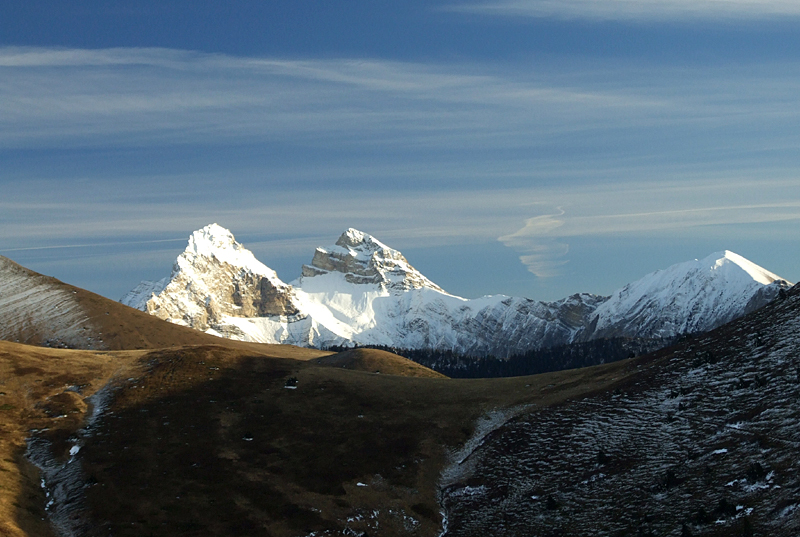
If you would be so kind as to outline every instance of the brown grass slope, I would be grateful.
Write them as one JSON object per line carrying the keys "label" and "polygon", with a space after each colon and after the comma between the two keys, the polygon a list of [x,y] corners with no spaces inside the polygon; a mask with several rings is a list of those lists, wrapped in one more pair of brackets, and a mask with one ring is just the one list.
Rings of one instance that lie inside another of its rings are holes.
{"label": "brown grass slope", "polygon": [[357,348],[314,359],[315,363],[327,366],[344,368],[356,371],[363,371],[372,373],[415,377],[446,378],[444,375],[401,356],[386,351],[375,349]]}
{"label": "brown grass slope", "polygon": [[[75,535],[308,535],[315,531],[338,535],[347,528],[372,535],[436,535],[441,527],[436,487],[450,451],[466,442],[480,417],[491,410],[526,405],[544,407],[611,385],[635,370],[627,363],[526,378],[456,381],[444,378],[406,377],[332,367],[267,352],[217,345],[190,346],[159,350],[106,352],[44,349],[4,342],[0,344],[2,456],[0,479],[0,535],[48,535],[43,518],[46,499],[33,470],[23,459],[24,439],[31,429],[40,429],[36,436],[51,441],[55,456],[67,461],[69,448],[77,438],[82,447],[76,458],[82,469],[77,496],[70,498]],[[113,401],[90,435],[78,430],[87,411],[85,398],[109,382],[114,388]],[[380,366],[399,363],[392,357],[380,356]],[[298,379],[295,389],[285,387],[289,379]]]}
{"label": "brown grass slope", "polygon": [[[135,363],[138,352],[112,353],[51,349],[0,341],[0,536],[50,535],[49,525],[45,518],[45,494],[39,486],[38,472],[24,457],[26,437],[31,436],[31,431],[48,428],[54,436],[69,434],[82,424],[87,408],[84,398],[90,396],[115,374],[124,376]],[[79,388],[80,393],[70,390]]]}

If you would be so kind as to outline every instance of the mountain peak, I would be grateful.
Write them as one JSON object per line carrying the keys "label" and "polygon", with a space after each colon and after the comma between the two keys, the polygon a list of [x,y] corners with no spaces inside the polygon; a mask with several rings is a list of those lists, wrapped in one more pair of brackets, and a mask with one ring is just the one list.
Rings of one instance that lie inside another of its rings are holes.
{"label": "mountain peak", "polygon": [[704,266],[708,266],[711,271],[731,271],[736,267],[741,270],[740,275],[746,279],[749,278],[761,284],[766,285],[782,279],[781,277],[759,266],[740,255],[729,250],[725,250],[720,252],[715,252],[699,262]]}
{"label": "mountain peak", "polygon": [[237,249],[242,246],[237,243],[231,231],[215,223],[213,223],[193,232],[189,238],[187,249],[197,253],[214,252],[212,251],[230,248]]}
{"label": "mountain peak", "polygon": [[388,247],[370,235],[354,228],[348,228],[338,239],[335,244],[344,247],[356,248],[365,246],[373,249],[380,248],[388,248]]}
{"label": "mountain peak", "polygon": [[706,331],[765,304],[776,296],[781,288],[787,288],[790,284],[778,276],[733,252],[725,250],[710,255],[704,258],[675,264],[665,269],[653,272],[615,291],[608,300],[596,310],[598,321],[593,337],[609,337],[624,336],[635,331],[646,337],[670,337],[676,334]]}
{"label": "mountain peak", "polygon": [[384,244],[374,237],[350,227],[340,236],[335,245],[325,248],[317,247],[311,265],[303,265],[303,277],[312,277],[334,272],[343,273],[348,282],[356,284],[376,284],[395,291],[402,291],[424,287],[444,292],[441,288],[416,270],[400,252]]}
{"label": "mountain peak", "polygon": [[186,249],[177,262],[187,261],[194,266],[197,259],[215,259],[221,262],[259,275],[266,276],[273,280],[277,280],[277,276],[274,271],[256,259],[252,252],[236,241],[231,231],[215,223],[213,223],[193,232],[189,239]]}
{"label": "mountain peak", "polygon": [[143,282],[121,299],[122,303],[174,322],[207,331],[216,326],[225,316],[244,317],[255,317],[267,315],[292,315],[298,311],[293,302],[292,288],[280,280],[274,271],[256,259],[252,252],[236,241],[231,231],[214,223],[193,232],[189,238],[186,249],[178,256],[170,276],[157,282]]}

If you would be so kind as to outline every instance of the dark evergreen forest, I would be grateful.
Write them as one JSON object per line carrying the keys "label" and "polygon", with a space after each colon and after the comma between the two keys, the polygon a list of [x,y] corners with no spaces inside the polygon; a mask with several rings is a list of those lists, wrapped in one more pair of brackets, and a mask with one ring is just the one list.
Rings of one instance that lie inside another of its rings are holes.
{"label": "dark evergreen forest", "polygon": [[[584,367],[608,363],[648,353],[666,346],[672,342],[660,339],[622,338],[610,338],[577,343],[531,351],[504,359],[497,358],[493,356],[469,356],[456,353],[450,350],[434,350],[430,349],[416,350],[379,346],[364,346],[395,353],[453,378],[486,378],[520,376]],[[340,352],[354,347],[334,346],[327,349],[336,352]]]}

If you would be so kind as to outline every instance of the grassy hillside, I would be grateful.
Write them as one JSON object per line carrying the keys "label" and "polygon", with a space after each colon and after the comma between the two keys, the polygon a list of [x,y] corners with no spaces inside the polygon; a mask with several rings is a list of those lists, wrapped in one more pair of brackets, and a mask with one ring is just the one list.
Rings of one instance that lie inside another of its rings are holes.
{"label": "grassy hillside", "polygon": [[[255,344],[226,340],[185,327],[163,321],[157,318],[86,290],[68,284],[25,268],[0,255],[0,339],[40,346],[81,348],[99,350],[128,350],[166,348],[187,345],[210,345],[219,344],[261,353],[277,353],[283,356],[306,359],[330,353],[278,345]],[[61,321],[67,316],[72,320],[66,325]]]}
{"label": "grassy hillside", "polygon": [[414,377],[446,378],[445,376],[404,357],[385,351],[376,349],[358,348],[314,359],[317,364],[373,373]]}
{"label": "grassy hillside", "polygon": [[[32,466],[24,460],[24,439],[33,428],[65,466],[80,464],[78,493],[52,507],[81,535],[307,535],[313,532],[354,530],[383,535],[436,535],[441,527],[436,485],[451,453],[469,439],[480,417],[493,410],[528,405],[543,407],[610,385],[632,371],[628,363],[527,378],[455,381],[450,379],[388,374],[387,364],[405,364],[400,357],[353,355],[343,357],[347,363],[381,364],[381,374],[319,364],[294,347],[271,346],[266,353],[224,345],[205,345],[156,350],[102,352],[44,349],[0,341],[2,456],[0,519],[3,535],[47,535],[43,507],[47,501]],[[100,420],[88,430],[79,430],[89,410],[85,399],[106,384],[113,386],[111,401]],[[77,444],[81,448],[70,464],[69,449]]]}

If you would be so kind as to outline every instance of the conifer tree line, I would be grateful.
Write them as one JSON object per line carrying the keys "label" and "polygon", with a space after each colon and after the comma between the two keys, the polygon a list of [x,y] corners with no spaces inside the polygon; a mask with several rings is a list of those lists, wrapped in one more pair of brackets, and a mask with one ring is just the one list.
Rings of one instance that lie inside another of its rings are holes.
{"label": "conifer tree line", "polygon": [[[662,339],[624,338],[608,338],[576,343],[530,351],[503,359],[492,355],[482,356],[469,356],[449,350],[423,349],[405,349],[386,346],[358,346],[362,348],[371,348],[392,352],[453,378],[485,378],[523,376],[610,363],[648,353],[666,346],[671,342]],[[327,350],[340,352],[354,348],[343,346],[330,346]]]}

